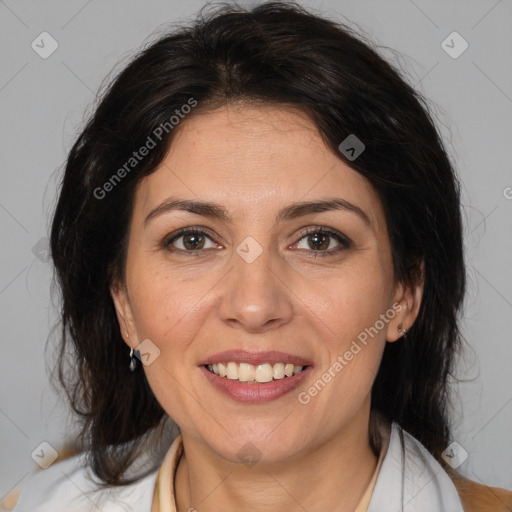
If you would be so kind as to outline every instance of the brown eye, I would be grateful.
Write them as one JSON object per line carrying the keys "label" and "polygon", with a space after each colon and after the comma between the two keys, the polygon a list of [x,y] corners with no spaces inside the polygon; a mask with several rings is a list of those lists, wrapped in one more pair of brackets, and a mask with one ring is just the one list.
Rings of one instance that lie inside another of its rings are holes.
{"label": "brown eye", "polygon": [[314,250],[319,250],[328,248],[331,236],[320,233],[315,233],[307,236],[308,242],[309,247]]}
{"label": "brown eye", "polygon": [[[211,248],[218,248],[218,245],[214,243],[210,236],[207,235],[204,231],[193,229],[184,229],[165,241],[163,244],[165,248],[172,251],[193,252]],[[212,245],[207,246],[208,242]]]}
{"label": "brown eye", "polygon": [[299,241],[295,244],[295,248],[312,252],[316,252],[315,256],[319,255],[324,256],[331,255],[350,247],[351,241],[339,232],[326,229],[317,228],[306,232],[302,232]]}
{"label": "brown eye", "polygon": [[205,241],[204,237],[200,234],[193,233],[193,234],[182,235],[183,240],[183,244],[186,249],[193,250],[202,249]]}

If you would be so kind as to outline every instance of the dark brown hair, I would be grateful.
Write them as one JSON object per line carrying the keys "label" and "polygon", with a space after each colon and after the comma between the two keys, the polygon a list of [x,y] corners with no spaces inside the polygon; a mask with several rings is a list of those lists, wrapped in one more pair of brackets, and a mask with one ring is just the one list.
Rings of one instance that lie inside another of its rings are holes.
{"label": "dark brown hair", "polygon": [[[465,287],[459,184],[425,100],[401,77],[401,73],[379,55],[374,46],[343,24],[324,19],[291,2],[270,2],[251,8],[227,4],[199,15],[194,23],[172,31],[143,49],[108,86],[82,132],[70,150],[51,230],[51,251],[62,301],[62,336],[57,373],[74,410],[83,418],[81,431],[94,473],[107,484],[123,484],[134,481],[123,476],[142,451],[143,441],[155,435],[167,416],[152,393],[140,364],[134,374],[128,370],[128,348],[122,339],[109,289],[112,283],[123,280],[127,238],[136,185],[162,162],[176,130],[168,130],[154,149],[99,198],[99,191],[156,130],[192,98],[198,103],[190,116],[232,102],[243,101],[297,107],[309,116],[332,151],[370,181],[383,203],[391,243],[395,279],[411,283],[424,278],[424,293],[419,315],[403,341],[388,343],[372,389],[372,406],[416,437],[443,464],[440,454],[448,444],[450,432],[447,411],[449,395],[448,380],[461,337],[457,322]],[[355,161],[348,161],[337,146],[352,133],[365,144],[365,150]],[[66,366],[67,346],[72,350],[71,367]]]}

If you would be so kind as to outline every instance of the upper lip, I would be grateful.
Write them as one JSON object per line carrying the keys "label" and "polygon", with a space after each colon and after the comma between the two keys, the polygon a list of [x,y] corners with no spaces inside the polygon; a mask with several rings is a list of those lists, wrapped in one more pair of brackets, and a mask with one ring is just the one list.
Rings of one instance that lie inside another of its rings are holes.
{"label": "upper lip", "polygon": [[200,362],[199,366],[211,364],[224,363],[228,362],[245,363],[256,365],[267,363],[271,364],[280,363],[290,363],[299,366],[311,366],[312,362],[302,357],[295,355],[279,351],[261,351],[255,352],[237,349],[233,350],[229,350],[217,353],[209,356]]}

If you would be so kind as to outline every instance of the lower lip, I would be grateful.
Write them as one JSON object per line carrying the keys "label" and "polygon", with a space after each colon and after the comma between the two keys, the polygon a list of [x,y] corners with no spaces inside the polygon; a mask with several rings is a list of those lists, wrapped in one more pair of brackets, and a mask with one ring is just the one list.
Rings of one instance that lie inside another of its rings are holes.
{"label": "lower lip", "polygon": [[201,366],[200,368],[210,383],[218,390],[237,402],[246,403],[261,403],[273,401],[296,389],[304,380],[312,370],[312,366],[309,366],[299,374],[265,383],[242,383],[237,380],[232,380],[225,377],[221,377]]}

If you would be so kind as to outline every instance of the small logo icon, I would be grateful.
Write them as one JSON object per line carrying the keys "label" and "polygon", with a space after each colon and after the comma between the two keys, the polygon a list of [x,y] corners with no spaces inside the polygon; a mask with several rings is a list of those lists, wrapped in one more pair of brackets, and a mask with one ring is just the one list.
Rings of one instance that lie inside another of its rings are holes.
{"label": "small logo icon", "polygon": [[154,360],[160,356],[160,349],[149,339],[145,339],[136,347],[134,351],[134,355],[146,366],[150,365]]}
{"label": "small logo icon", "polygon": [[49,261],[50,254],[49,243],[49,239],[45,237],[39,240],[32,248],[32,253],[41,261],[45,263]]}
{"label": "small logo icon", "polygon": [[442,456],[445,461],[454,469],[458,468],[468,457],[468,452],[460,445],[454,441],[442,452]]}
{"label": "small logo icon", "polygon": [[57,41],[47,32],[42,32],[32,41],[31,46],[32,48],[41,58],[46,59],[50,57],[57,49],[59,45]]}
{"label": "small logo icon", "polygon": [[58,457],[58,453],[48,442],[44,441],[35,448],[31,454],[32,459],[43,469],[48,468]]}
{"label": "small logo icon", "polygon": [[441,46],[442,48],[451,58],[456,59],[462,55],[465,52],[469,45],[467,41],[466,41],[458,32],[454,31],[450,34],[442,41]]}
{"label": "small logo icon", "polygon": [[364,143],[354,134],[351,134],[343,140],[340,144],[338,148],[341,153],[350,161],[354,161],[362,154],[365,149]]}
{"label": "small logo icon", "polygon": [[236,247],[236,252],[249,264],[253,262],[262,254],[263,250],[262,246],[252,237],[248,236]]}
{"label": "small logo icon", "polygon": [[249,467],[253,466],[261,459],[262,453],[252,442],[248,442],[239,450],[237,454],[237,458],[244,464]]}

